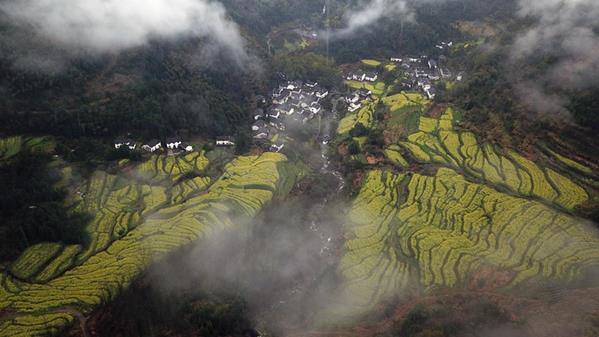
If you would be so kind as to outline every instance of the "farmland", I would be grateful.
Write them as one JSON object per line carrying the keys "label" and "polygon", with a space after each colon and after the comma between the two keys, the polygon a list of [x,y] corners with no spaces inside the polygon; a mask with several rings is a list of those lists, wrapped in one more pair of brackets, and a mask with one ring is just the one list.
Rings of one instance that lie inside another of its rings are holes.
{"label": "farmland", "polygon": [[358,123],[361,124],[367,128],[372,128],[375,124],[375,119],[374,115],[378,101],[374,101],[363,105],[357,112],[353,113],[348,113],[344,118],[340,120],[337,130],[337,133],[341,135],[349,133]]}
{"label": "farmland", "polygon": [[357,198],[353,202],[349,216],[351,220],[348,228],[350,239],[346,241],[339,269],[345,280],[341,299],[349,299],[337,306],[335,313],[344,315],[365,313],[380,301],[390,296],[407,292],[410,284],[426,291],[446,287],[463,287],[474,273],[484,267],[500,270],[511,275],[499,288],[511,289],[527,282],[538,284],[545,282],[568,282],[578,279],[588,270],[599,265],[599,236],[597,231],[583,224],[576,218],[552,208],[541,202],[505,194],[487,186],[470,182],[451,168],[440,168],[434,176],[419,174],[398,174],[380,170],[370,171]]}
{"label": "farmland", "polygon": [[472,132],[458,132],[453,130],[453,111],[449,108],[440,119],[421,117],[419,124],[419,131],[412,134],[401,145],[410,152],[415,159],[422,162],[433,162],[459,171],[470,177],[484,181],[489,184],[508,189],[512,194],[536,198],[568,209],[572,209],[588,201],[590,197],[584,185],[561,173],[554,169],[540,166],[524,156],[512,150],[499,149],[491,144],[480,144]]}
{"label": "farmland", "polygon": [[98,170],[81,189],[77,206],[94,215],[87,228],[91,238],[87,246],[45,243],[32,246],[20,256],[0,278],[0,312],[9,312],[10,315],[0,317],[0,336],[43,336],[56,333],[76,320],[74,312],[89,313],[96,307],[113,299],[153,262],[182,247],[210,236],[226,228],[233,228],[245,225],[266,205],[275,198],[285,197],[301,174],[283,155],[268,153],[258,156],[238,157],[226,165],[221,176],[212,183],[210,178],[201,175],[209,163],[203,153],[193,153],[183,157],[155,156],[147,162],[129,167],[127,172],[116,175]]}
{"label": "farmland", "polygon": [[[593,226],[574,215],[578,208],[597,201],[597,195],[590,182],[594,181],[592,169],[551,149],[540,149],[538,158],[479,141],[476,135],[459,127],[459,112],[449,106],[436,118],[425,113],[429,102],[420,95],[402,92],[380,99],[389,109],[385,124],[378,126],[393,131],[398,142],[385,146],[386,165],[366,168],[359,192],[353,200],[347,218],[346,237],[337,271],[344,279],[337,301],[330,306],[326,314],[343,319],[354,319],[373,311],[377,305],[397,295],[430,294],[442,289],[463,289],[470,286],[473,278],[497,291],[513,291],[550,284],[570,284],[584,278],[587,273],[599,267],[599,233]],[[483,270],[491,270],[502,277],[479,279]]]}

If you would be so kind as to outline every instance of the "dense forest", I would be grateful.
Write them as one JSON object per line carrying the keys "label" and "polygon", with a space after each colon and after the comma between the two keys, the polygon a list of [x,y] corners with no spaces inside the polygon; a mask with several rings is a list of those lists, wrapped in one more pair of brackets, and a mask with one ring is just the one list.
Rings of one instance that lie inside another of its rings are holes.
{"label": "dense forest", "polygon": [[15,257],[26,248],[34,244],[42,242],[61,242],[69,244],[87,244],[87,234],[83,227],[91,218],[86,214],[72,211],[65,201],[67,194],[66,189],[58,184],[62,177],[60,171],[49,167],[51,159],[49,154],[33,153],[29,150],[25,149],[11,159],[4,161],[0,164],[0,181],[3,187],[3,192],[0,196],[0,261],[5,261]]}
{"label": "dense forest", "polygon": [[202,133],[208,136],[235,133],[238,129],[247,127],[248,99],[251,95],[253,78],[239,69],[225,63],[214,67],[195,63],[193,58],[202,41],[191,39],[185,41],[171,42],[156,42],[146,47],[124,54],[77,60],[65,72],[49,73],[37,70],[15,68],[10,59],[0,59],[0,76],[2,80],[0,123],[4,134],[25,133],[49,134],[72,138],[88,137],[109,138],[128,133],[132,133],[141,138],[164,138],[186,128],[191,133]]}
{"label": "dense forest", "polygon": [[[332,39],[330,47],[330,52],[337,62],[342,63],[355,62],[361,59],[376,56],[388,58],[409,54],[414,55],[425,54],[434,56],[438,51],[433,47],[440,41],[462,40],[467,37],[459,30],[454,25],[457,20],[468,21],[483,17],[493,20],[505,20],[514,15],[515,7],[515,1],[479,0],[470,0],[458,2],[450,1],[439,4],[435,3],[425,3],[415,7],[415,20],[398,20],[394,17],[384,17],[374,25],[357,33],[349,39]],[[333,30],[343,24],[343,18],[341,13],[330,19]]]}

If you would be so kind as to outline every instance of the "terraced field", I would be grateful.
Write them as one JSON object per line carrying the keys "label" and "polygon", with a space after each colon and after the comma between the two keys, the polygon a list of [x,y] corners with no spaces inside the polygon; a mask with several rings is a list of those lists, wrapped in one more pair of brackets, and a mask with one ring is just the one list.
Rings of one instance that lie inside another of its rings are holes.
{"label": "terraced field", "polygon": [[[400,110],[406,115],[416,116],[411,134],[407,134],[404,141],[387,146],[383,153],[394,169],[380,169],[368,171],[360,192],[352,204],[346,228],[346,239],[338,269],[344,280],[338,301],[330,306],[327,316],[351,320],[370,311],[381,301],[402,294],[426,293],[437,288],[471,287],[474,277],[491,269],[495,275],[482,280],[491,284],[493,289],[504,290],[546,284],[565,284],[583,278],[587,271],[599,270],[599,231],[587,222],[572,215],[576,207],[596,199],[594,190],[585,184],[592,176],[589,168],[554,151],[546,151],[553,160],[551,165],[540,164],[514,151],[506,151],[492,145],[480,143],[472,132],[455,131],[454,123],[458,115],[451,107],[439,118],[423,117],[422,109],[406,110],[410,107],[424,107],[428,102],[401,94],[382,98],[392,113]],[[388,132],[394,125],[391,120],[387,120]]]}
{"label": "terraced field", "polygon": [[0,160],[6,160],[16,155],[23,150],[27,150],[35,152],[42,152],[50,150],[54,148],[54,141],[49,137],[33,137],[13,136],[15,137],[1,138],[0,141]]}
{"label": "terraced field", "polygon": [[165,182],[170,183],[178,181],[181,177],[194,172],[203,172],[209,164],[204,152],[195,152],[182,156],[154,156],[152,159],[137,167],[135,171],[133,172],[134,176],[144,181],[155,184],[163,183]]}
{"label": "terraced field", "polygon": [[[152,165],[142,164],[133,173],[150,173],[139,180],[97,172],[82,192],[79,206],[95,215],[88,229],[92,238],[91,245],[84,247],[49,243],[33,246],[11,265],[8,273],[0,274],[0,336],[44,336],[54,334],[74,321],[77,312],[88,313],[95,307],[112,299],[154,261],[188,244],[209,237],[212,233],[246,224],[273,198],[282,197],[290,191],[302,173],[282,155],[271,153],[249,157],[240,157],[227,164],[221,177],[210,185],[210,178],[184,176],[189,171],[200,170],[208,165],[204,155],[196,153],[183,158],[165,158],[152,160]],[[153,185],[143,182],[149,177]],[[164,181],[171,181],[173,185],[163,185]]]}
{"label": "terraced field", "polygon": [[363,105],[361,109],[356,112],[352,113],[348,113],[345,117],[340,120],[337,130],[337,134],[341,135],[349,133],[359,122],[367,128],[371,128],[375,126],[376,122],[374,117],[378,101],[377,99],[369,102],[367,101],[363,101]]}
{"label": "terraced field", "polygon": [[419,124],[419,131],[412,134],[401,145],[406,149],[419,161],[429,163],[437,163],[461,172],[472,178],[484,181],[492,185],[508,189],[513,194],[536,198],[568,209],[572,209],[586,202],[591,197],[583,185],[567,176],[551,168],[539,166],[531,160],[513,151],[505,151],[490,144],[480,144],[477,140],[475,135],[469,132],[457,132],[453,130],[453,111],[449,108],[440,119],[421,117]]}
{"label": "terraced field", "polygon": [[334,313],[342,316],[363,314],[383,299],[406,291],[411,285],[426,291],[433,288],[464,286],[471,275],[484,267],[490,267],[510,276],[498,287],[508,289],[526,282],[562,281],[567,282],[580,278],[586,270],[599,267],[599,235],[597,231],[580,220],[541,202],[505,194],[485,185],[469,182],[457,172],[448,168],[442,168],[433,176],[418,174],[399,174],[378,170],[369,172],[364,184],[349,213],[348,235],[339,269],[345,280],[340,301],[334,307]]}

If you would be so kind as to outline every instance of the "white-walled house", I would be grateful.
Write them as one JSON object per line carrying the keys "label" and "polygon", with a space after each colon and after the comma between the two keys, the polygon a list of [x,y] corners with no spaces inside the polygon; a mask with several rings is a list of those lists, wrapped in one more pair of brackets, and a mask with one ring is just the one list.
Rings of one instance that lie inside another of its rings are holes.
{"label": "white-walled house", "polygon": [[182,143],[182,140],[178,138],[174,137],[170,137],[172,138],[167,139],[166,143],[166,147],[171,150],[179,148],[179,147]]}
{"label": "white-walled house", "polygon": [[328,96],[329,95],[329,91],[321,88],[321,89],[316,90],[315,94],[318,98],[322,99]]}
{"label": "white-walled house", "polygon": [[235,143],[232,137],[228,136],[223,136],[221,137],[217,137],[215,143],[218,146],[234,146],[235,144]]}
{"label": "white-walled house", "polygon": [[181,149],[187,152],[192,152],[194,150],[193,146],[187,143],[182,143],[180,146]]}
{"label": "white-walled house", "polygon": [[142,146],[142,149],[148,152],[155,152],[162,148],[162,144],[159,140],[153,139]]}
{"label": "white-walled house", "polygon": [[362,104],[360,103],[351,103],[348,108],[348,111],[351,112],[355,112],[357,110],[361,108]]}
{"label": "white-walled house", "polygon": [[378,78],[378,74],[372,72],[368,72],[363,75],[364,80],[372,82],[375,82]]}
{"label": "white-walled house", "polygon": [[283,144],[278,144],[280,145],[274,144],[272,144],[270,148],[271,151],[274,152],[279,152],[283,149],[285,145]]}
{"label": "white-walled house", "polygon": [[134,150],[137,148],[137,144],[133,141],[129,139],[127,139],[119,138],[115,140],[114,145],[115,149],[120,149],[124,147],[130,150]]}

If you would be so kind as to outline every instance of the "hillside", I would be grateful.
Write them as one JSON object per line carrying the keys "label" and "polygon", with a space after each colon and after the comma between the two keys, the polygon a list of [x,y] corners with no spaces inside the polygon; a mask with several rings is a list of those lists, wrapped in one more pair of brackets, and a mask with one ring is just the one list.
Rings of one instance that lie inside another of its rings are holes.
{"label": "hillside", "polygon": [[0,181],[4,187],[0,202],[0,337],[288,336],[293,337],[471,337],[593,337],[599,335],[599,197],[598,87],[599,6],[590,0],[576,2],[473,0],[447,1],[385,0],[357,1],[219,0],[156,0],[141,6],[134,1],[90,0],[80,6],[29,0],[0,3]]}

